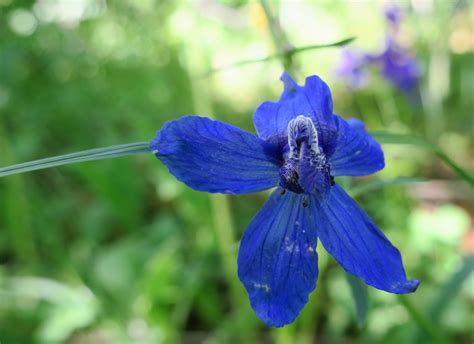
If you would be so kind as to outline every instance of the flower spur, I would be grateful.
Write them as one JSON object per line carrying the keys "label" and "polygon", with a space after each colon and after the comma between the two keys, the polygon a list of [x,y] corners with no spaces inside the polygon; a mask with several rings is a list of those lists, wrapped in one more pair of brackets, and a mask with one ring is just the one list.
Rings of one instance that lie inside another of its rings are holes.
{"label": "flower spur", "polygon": [[219,121],[197,116],[186,116],[166,124],[150,142],[150,148],[175,177],[193,189],[214,193],[237,194],[256,192],[277,187],[248,226],[241,241],[238,258],[238,276],[247,291],[251,305],[257,316],[269,326],[279,327],[293,322],[308,300],[308,295],[315,289],[318,272],[316,248],[318,237],[324,247],[347,272],[356,276],[372,287],[397,294],[414,292],[418,286],[419,280],[407,280],[400,254],[374,223],[334,180],[334,176],[359,176],[371,174],[385,167],[382,148],[366,131],[362,122],[354,119],[346,121],[333,113],[331,93],[327,85],[317,76],[308,77],[304,86],[298,86],[289,74],[283,73],[284,90],[278,102],[265,102],[259,106],[254,115],[254,122],[258,136]]}

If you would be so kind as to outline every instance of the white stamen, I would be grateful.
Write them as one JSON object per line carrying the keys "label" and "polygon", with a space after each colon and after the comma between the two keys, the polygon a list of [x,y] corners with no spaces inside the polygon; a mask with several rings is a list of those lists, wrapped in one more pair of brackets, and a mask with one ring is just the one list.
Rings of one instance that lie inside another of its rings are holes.
{"label": "white stamen", "polygon": [[298,131],[303,132],[305,129],[307,132],[308,140],[308,144],[311,150],[316,154],[321,154],[318,139],[318,134],[316,129],[311,119],[303,115],[299,115],[288,123],[288,144],[290,148],[290,158],[297,154],[297,147],[296,138]]}

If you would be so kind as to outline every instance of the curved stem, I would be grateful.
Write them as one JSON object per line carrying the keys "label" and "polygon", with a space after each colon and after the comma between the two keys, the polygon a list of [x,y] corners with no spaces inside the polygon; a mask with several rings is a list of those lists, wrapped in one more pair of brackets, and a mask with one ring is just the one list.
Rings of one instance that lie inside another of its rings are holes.
{"label": "curved stem", "polygon": [[135,154],[151,153],[148,142],[139,142],[133,143],[119,145],[108,147],[92,149],[68,154],[32,161],[2,168],[0,168],[0,177],[48,168],[94,160],[99,160]]}

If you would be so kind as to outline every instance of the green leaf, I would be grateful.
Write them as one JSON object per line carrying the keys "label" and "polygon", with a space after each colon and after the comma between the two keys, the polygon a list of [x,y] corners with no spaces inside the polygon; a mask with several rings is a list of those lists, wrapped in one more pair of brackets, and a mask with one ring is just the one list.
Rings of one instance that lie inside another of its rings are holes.
{"label": "green leaf", "polygon": [[442,314],[452,300],[453,300],[460,290],[463,284],[471,274],[474,270],[474,255],[471,255],[464,258],[463,263],[460,269],[454,273],[445,285],[441,289],[437,297],[434,302],[433,302],[429,312],[431,318],[436,320],[440,318]]}
{"label": "green leaf", "polygon": [[360,329],[365,325],[367,315],[368,305],[368,296],[367,285],[358,278],[346,272],[346,278],[351,290],[355,306],[357,322]]}
{"label": "green leaf", "polygon": [[439,328],[419,311],[416,308],[410,301],[410,296],[406,295],[398,295],[398,299],[399,303],[403,306],[410,316],[412,320],[416,323],[419,329],[424,331],[430,338],[431,343],[439,344],[446,343],[446,340],[440,328]]}
{"label": "green leaf", "polygon": [[470,186],[474,188],[474,176],[461,167],[450,158],[447,155],[443,150],[434,144],[429,142],[426,140],[417,136],[409,134],[401,134],[382,132],[372,132],[371,134],[378,142],[386,144],[410,144],[425,148],[429,150],[434,154],[453,170],[457,175],[467,182]]}

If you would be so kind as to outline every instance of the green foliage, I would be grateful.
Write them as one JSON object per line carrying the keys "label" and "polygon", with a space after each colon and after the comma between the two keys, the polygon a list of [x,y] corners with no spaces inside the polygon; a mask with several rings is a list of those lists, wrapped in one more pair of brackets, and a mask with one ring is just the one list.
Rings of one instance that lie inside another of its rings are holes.
{"label": "green foliage", "polygon": [[[263,7],[250,1],[191,2],[187,1],[84,1],[84,11],[52,7],[56,2],[0,0],[0,162],[1,166],[100,147],[147,141],[167,121],[189,113],[211,116],[252,130],[251,114],[261,101],[278,97],[282,53],[301,82],[304,75],[319,73],[332,87],[336,114],[363,119],[385,146],[387,169],[373,177],[340,179],[402,252],[408,275],[422,281],[417,293],[401,298],[372,289],[347,284],[343,272],[320,246],[318,287],[296,323],[283,329],[268,330],[255,317],[235,273],[238,243],[246,226],[267,195],[211,196],[193,191],[176,181],[154,157],[146,154],[65,166],[0,179],[0,343],[103,342],[275,342],[286,343],[341,342],[470,342],[473,291],[469,287],[473,262],[468,256],[473,195],[466,183],[472,183],[472,99],[472,53],[459,46],[471,8],[447,7],[448,2],[437,1],[431,11],[408,15],[405,30],[422,65],[421,103],[413,103],[374,74],[366,88],[354,92],[332,76],[340,48],[318,49],[325,46],[349,44],[342,37],[358,37],[350,46],[370,48],[379,44],[385,31],[377,2],[301,2],[269,2],[269,9],[291,46],[281,50],[272,39]],[[204,71],[216,71],[202,79]],[[236,69],[221,69],[237,63]],[[356,297],[355,313],[352,292]]]}

